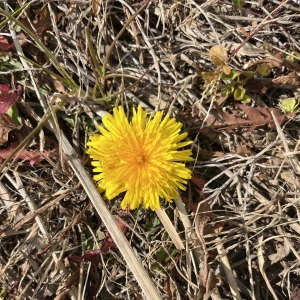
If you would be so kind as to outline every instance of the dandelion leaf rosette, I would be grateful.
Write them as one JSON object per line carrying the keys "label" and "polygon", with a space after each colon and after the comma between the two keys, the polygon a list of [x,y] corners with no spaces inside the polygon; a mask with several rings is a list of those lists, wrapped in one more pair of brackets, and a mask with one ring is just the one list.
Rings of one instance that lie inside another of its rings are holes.
{"label": "dandelion leaf rosette", "polygon": [[168,115],[163,116],[163,112],[157,112],[153,118],[147,119],[147,111],[142,109],[140,105],[137,110],[133,108],[133,116],[130,123],[127,118],[122,107],[114,108],[113,115],[107,114],[102,120],[105,127],[96,126],[101,133],[91,136],[88,144],[89,148],[87,152],[93,160],[91,164],[95,167],[94,172],[99,173],[94,176],[94,180],[98,182],[99,191],[105,191],[107,199],[112,199],[121,193],[126,191],[126,193],[121,205],[124,210],[129,204],[130,209],[134,209],[140,206],[154,210],[158,209],[160,206],[159,198],[164,198],[170,202],[178,197],[178,188],[185,191],[187,180],[191,178],[191,172],[185,165],[185,161],[193,161],[191,150],[186,150],[180,149],[192,143],[189,141],[183,141],[186,137],[188,133],[181,133],[182,123],[178,122],[173,118]]}

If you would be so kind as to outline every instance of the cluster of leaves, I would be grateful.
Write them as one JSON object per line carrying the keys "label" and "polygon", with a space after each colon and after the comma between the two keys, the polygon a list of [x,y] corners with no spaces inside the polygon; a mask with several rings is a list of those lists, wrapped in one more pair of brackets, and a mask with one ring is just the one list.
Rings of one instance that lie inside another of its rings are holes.
{"label": "cluster of leaves", "polygon": [[232,95],[235,100],[239,101],[243,101],[246,103],[250,103],[250,97],[246,94],[246,90],[244,87],[246,81],[250,78],[254,77],[254,72],[244,71],[240,72],[231,68],[227,63],[228,60],[227,49],[222,46],[216,45],[211,48],[209,52],[211,60],[217,67],[214,71],[210,72],[203,72],[202,75],[206,85],[207,85],[213,82],[215,87],[214,92],[221,93],[222,97],[227,98]]}
{"label": "cluster of leaves", "polygon": [[202,74],[206,84],[214,80],[217,82],[216,87],[217,92],[221,92],[222,97],[226,98],[233,94],[233,99],[239,101],[243,101],[246,103],[250,103],[250,97],[246,94],[246,90],[244,87],[245,82],[250,78],[254,77],[254,73],[246,71],[240,72],[233,70],[228,66],[224,66],[222,71],[219,75],[214,72],[203,72]]}
{"label": "cluster of leaves", "polygon": [[[202,77],[205,83],[205,87],[212,84],[214,88],[210,90],[210,94],[214,93],[222,95],[223,101],[230,97],[237,101],[242,101],[245,103],[249,103],[251,99],[248,94],[252,86],[259,82],[260,79],[265,78],[268,82],[262,87],[261,92],[265,93],[267,89],[275,85],[279,86],[283,86],[287,84],[298,85],[300,81],[297,72],[300,69],[294,61],[299,58],[297,53],[291,53],[291,56],[286,58],[278,57],[272,57],[260,60],[249,66],[251,70],[239,71],[231,68],[228,64],[229,58],[227,54],[227,50],[224,46],[215,45],[210,49],[209,53],[211,60],[217,67],[214,71],[206,72],[202,72]],[[299,111],[299,99],[293,98],[286,98],[280,103],[279,107],[284,113],[289,114],[295,113]],[[284,75],[274,79],[269,78],[273,69],[273,68],[283,67],[292,72],[286,76]]]}

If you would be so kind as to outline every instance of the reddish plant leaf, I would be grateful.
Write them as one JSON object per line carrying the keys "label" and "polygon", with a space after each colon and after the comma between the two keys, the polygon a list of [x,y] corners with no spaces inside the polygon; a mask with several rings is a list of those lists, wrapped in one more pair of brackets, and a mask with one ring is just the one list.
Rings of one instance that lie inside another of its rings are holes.
{"label": "reddish plant leaf", "polygon": [[[18,128],[19,127],[15,125],[14,122],[11,117],[5,114],[0,114],[0,146],[7,142],[8,138],[8,135],[11,130]],[[0,162],[1,160],[1,153],[0,155]]]}
{"label": "reddish plant leaf", "polygon": [[15,47],[13,43],[11,44],[10,45],[6,37],[1,35],[0,36],[0,50],[5,51],[9,50]]}
{"label": "reddish plant leaf", "polygon": [[[52,153],[57,150],[55,150],[42,152],[38,151],[28,151],[27,149],[23,149],[18,155],[14,155],[11,159],[15,159],[15,158],[27,161],[28,160],[30,161],[30,165],[34,165],[35,163],[39,163],[45,159],[45,157],[49,157],[51,153]],[[15,142],[9,147],[5,149],[0,150],[0,163],[4,160],[8,158],[12,151],[18,146],[18,142]],[[0,136],[1,134],[1,126],[0,128]],[[5,116],[7,115],[2,115]]]}
{"label": "reddish plant leaf", "polygon": [[[186,197],[182,196],[182,199],[185,204],[187,208],[187,210],[190,210],[195,213],[198,211],[198,213],[203,213],[209,211],[210,211],[210,206],[207,201],[203,201],[206,199],[206,196],[203,192],[202,194],[202,190],[205,184],[205,180],[200,176],[193,176],[191,179],[191,180],[195,185],[195,189],[200,196],[197,202],[191,201],[189,201]],[[199,209],[198,210],[198,206],[199,204]]]}
{"label": "reddish plant leaf", "polygon": [[80,263],[84,261],[88,261],[95,265],[98,265],[100,261],[100,255],[98,255],[102,253],[103,252],[99,249],[94,249],[96,250],[92,250],[86,251],[84,255],[80,256],[72,255],[68,257],[68,260],[75,263]]}
{"label": "reddish plant leaf", "polygon": [[[111,249],[115,248],[116,246],[116,245],[111,236],[109,233],[106,233],[106,236],[103,244],[101,248],[102,253],[106,253],[107,252]],[[127,228],[123,222],[119,220],[116,220],[116,223],[123,233],[125,233],[127,229]]]}
{"label": "reddish plant leaf", "polygon": [[204,187],[205,183],[205,181],[202,176],[194,176],[190,179],[195,185],[195,189],[197,193],[199,193],[200,198],[199,196],[198,202],[190,201],[182,195],[182,199],[185,204],[187,208],[187,210],[191,210],[193,213],[197,213],[201,215],[203,220],[205,234],[211,233],[220,233],[222,230],[225,224],[225,222],[219,222],[212,225],[211,224],[207,222],[210,217],[211,219],[211,215],[210,211],[213,210],[207,200],[205,202],[206,196],[202,191]]}
{"label": "reddish plant leaf", "polygon": [[191,179],[191,181],[199,188],[197,189],[196,187],[197,192],[201,195],[201,199],[203,200],[205,199],[205,195],[202,192],[202,190],[205,184],[205,180],[200,176],[201,177],[195,176],[194,175]]}
{"label": "reddish plant leaf", "polygon": [[[109,233],[106,233],[106,236],[103,243],[102,247],[99,249],[91,250],[87,251],[84,255],[80,256],[70,256],[69,255],[68,260],[75,263],[79,263],[83,261],[88,261],[92,263],[93,264],[98,265],[100,261],[100,257],[99,254],[103,254],[107,253],[110,249],[112,249],[116,247],[116,245],[111,236]],[[116,220],[116,223],[123,233],[125,233],[127,229],[127,228],[124,223],[120,220]]]}
{"label": "reddish plant leaf", "polygon": [[0,114],[4,114],[10,107],[12,105],[16,103],[20,95],[21,91],[21,87],[19,86],[18,85],[17,90],[12,90],[9,85],[5,84],[0,84]]}

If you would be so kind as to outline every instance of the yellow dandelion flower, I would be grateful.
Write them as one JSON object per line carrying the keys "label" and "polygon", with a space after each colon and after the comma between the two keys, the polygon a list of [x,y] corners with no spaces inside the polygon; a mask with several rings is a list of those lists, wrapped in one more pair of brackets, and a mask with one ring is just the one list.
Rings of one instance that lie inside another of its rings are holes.
{"label": "yellow dandelion flower", "polygon": [[159,197],[164,198],[170,202],[178,197],[178,188],[184,190],[187,180],[191,178],[191,172],[185,165],[185,161],[194,161],[191,157],[192,153],[190,150],[177,150],[190,144],[190,141],[185,142],[181,142],[187,135],[187,133],[180,133],[182,124],[167,115],[164,118],[162,112],[157,112],[154,117],[147,120],[147,111],[142,109],[140,105],[137,110],[133,108],[133,117],[131,122],[129,122],[122,107],[115,108],[112,115],[106,114],[102,120],[105,127],[97,126],[100,133],[92,136],[87,144],[90,147],[87,152],[93,160],[91,164],[95,167],[94,172],[100,173],[94,176],[94,180],[98,182],[98,186],[101,191],[106,191],[106,197],[110,200],[123,192],[127,192],[120,206],[124,209],[129,205],[131,210],[141,206],[155,210],[160,208]]}

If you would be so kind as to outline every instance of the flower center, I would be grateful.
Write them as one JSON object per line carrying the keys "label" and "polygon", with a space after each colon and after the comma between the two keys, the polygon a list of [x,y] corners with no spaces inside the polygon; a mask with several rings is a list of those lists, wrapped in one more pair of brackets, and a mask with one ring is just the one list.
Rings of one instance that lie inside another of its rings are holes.
{"label": "flower center", "polygon": [[141,152],[142,153],[138,153],[137,156],[137,163],[140,164],[138,165],[145,164],[147,160],[147,157],[145,153]]}

